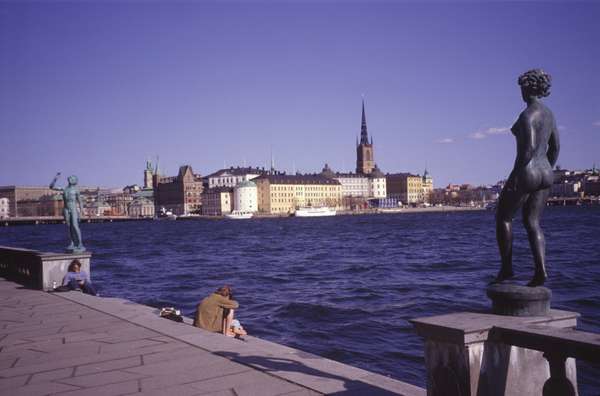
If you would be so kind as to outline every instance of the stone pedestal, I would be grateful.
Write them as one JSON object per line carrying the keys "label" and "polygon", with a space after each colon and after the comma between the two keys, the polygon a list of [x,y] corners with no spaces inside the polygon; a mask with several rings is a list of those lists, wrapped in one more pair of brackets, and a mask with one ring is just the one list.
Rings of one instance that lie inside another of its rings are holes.
{"label": "stone pedestal", "polygon": [[68,254],[69,253],[49,253],[26,249],[16,248],[4,246],[0,246],[0,275],[37,289],[48,290],[52,289],[54,284],[61,285],[63,279],[67,271],[69,265],[74,259],[78,259],[82,265],[81,269],[91,275],[90,267],[91,253],[89,252]]}
{"label": "stone pedestal", "polygon": [[[411,320],[418,334],[425,339],[425,360],[427,372],[427,396],[512,396],[541,395],[544,384],[550,376],[550,370],[548,362],[539,351],[518,347],[494,341],[493,332],[494,326],[525,325],[542,325],[561,328],[572,328],[576,326],[578,314],[566,311],[550,310],[546,316],[521,317],[473,313],[458,313]],[[576,388],[576,368],[574,359],[566,359],[566,374]]]}
{"label": "stone pedestal", "polygon": [[529,287],[505,282],[491,285],[487,289],[487,295],[492,301],[492,313],[499,315],[518,316],[546,316],[550,311],[550,302],[552,294],[549,288],[543,287]]}
{"label": "stone pedestal", "polygon": [[87,272],[91,279],[92,276],[90,268],[91,253],[87,252],[80,253],[63,254],[53,253],[44,253],[40,254],[40,261],[42,269],[41,289],[46,290],[50,290],[53,288],[54,284],[61,285],[64,277],[68,271],[68,267],[74,259],[78,259],[81,264],[81,270]]}

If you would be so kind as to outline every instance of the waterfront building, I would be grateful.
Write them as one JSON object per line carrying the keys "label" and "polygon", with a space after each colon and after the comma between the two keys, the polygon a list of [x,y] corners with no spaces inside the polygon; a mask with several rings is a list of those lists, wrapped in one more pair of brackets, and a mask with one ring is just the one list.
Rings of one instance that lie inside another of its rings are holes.
{"label": "waterfront building", "polygon": [[[365,198],[365,199],[369,197],[369,178],[361,174],[353,173],[336,173],[332,178],[339,181],[341,185],[342,197],[356,197]],[[324,175],[326,173],[321,173]]]}
{"label": "waterfront building", "polygon": [[82,197],[84,204],[84,213],[88,216],[109,216],[113,214],[113,209],[106,201],[106,197],[114,193],[120,192],[120,190],[116,189],[85,188],[80,191],[80,196]]}
{"label": "waterfront building", "polygon": [[111,216],[128,216],[128,209],[134,198],[133,194],[127,192],[121,189],[113,189],[103,196],[104,200],[111,208],[110,213]]}
{"label": "waterfront building", "polygon": [[202,177],[193,173],[192,167],[188,165],[180,166],[180,168],[177,176],[168,177],[162,176],[157,173],[153,174],[153,184],[155,204],[155,209],[157,213],[163,208],[178,216],[199,213],[201,209],[201,194],[203,190]]}
{"label": "waterfront building", "polygon": [[378,199],[387,197],[386,177],[376,164],[373,170],[369,175],[369,197]]}
{"label": "waterfront building", "polygon": [[386,198],[386,177],[375,164],[373,169],[368,175],[356,173],[342,173],[338,172],[334,173],[327,163],[319,175],[336,180],[341,184],[342,198],[362,198],[366,199],[379,198]]}
{"label": "waterfront building", "polygon": [[46,195],[40,198],[39,203],[39,208],[40,216],[50,216],[57,217],[64,216],[64,203],[62,195],[63,194],[57,193]]}
{"label": "waterfront building", "polygon": [[379,208],[388,209],[402,207],[402,203],[399,199],[395,198],[385,197],[387,198],[383,198],[373,199],[369,201],[369,206],[373,208]]}
{"label": "waterfront building", "polygon": [[314,174],[312,175],[301,175],[269,174],[260,176],[253,180],[257,187],[258,203],[258,211],[262,213],[275,214],[291,214],[295,212],[297,208],[309,206],[317,207],[322,206],[337,208],[340,206],[342,197],[341,184],[337,180]]}
{"label": "waterfront building", "polygon": [[583,188],[585,196],[600,196],[600,176],[597,174],[591,174],[593,175],[586,176],[583,183]]}
{"label": "waterfront building", "polygon": [[22,217],[39,216],[39,208],[34,207],[39,204],[40,199],[45,196],[52,196],[57,192],[47,187],[21,186],[12,186],[0,186],[0,198],[6,198],[8,202],[8,213],[14,217]]}
{"label": "waterfront building", "polygon": [[591,169],[583,171],[563,169],[557,166],[554,172],[554,183],[551,189],[550,195],[553,197],[566,197],[589,196],[600,196],[600,174],[594,165]]}
{"label": "waterfront building", "polygon": [[141,196],[134,199],[129,205],[128,209],[128,213],[130,217],[143,218],[151,218],[155,216],[155,207],[153,202],[149,199]]}
{"label": "waterfront building", "polygon": [[581,182],[580,178],[573,178],[568,176],[558,180],[551,186],[550,193],[550,197],[575,197],[580,194],[581,186]]}
{"label": "waterfront building", "polygon": [[80,197],[82,198],[84,205],[84,212],[87,207],[91,205],[98,200],[98,198],[107,194],[112,190],[108,189],[101,189],[98,187],[94,188],[90,187],[80,187]]}
{"label": "waterfront building", "polygon": [[245,180],[237,184],[234,189],[234,210],[242,212],[256,212],[258,209],[258,194],[257,185],[253,181],[249,180]]}
{"label": "waterfront building", "polygon": [[430,203],[435,204],[440,204],[458,206],[483,206],[487,203],[497,200],[499,196],[499,192],[502,188],[502,183],[491,186],[480,186],[476,187],[468,184],[459,185],[451,184],[444,188],[437,188],[433,190],[430,196]]}
{"label": "waterfront building", "polygon": [[421,176],[407,173],[386,174],[386,181],[387,197],[397,199],[403,204],[414,204],[423,202],[423,194],[424,190],[423,185],[423,179]]}
{"label": "waterfront building", "polygon": [[5,198],[0,198],[0,219],[6,218],[9,217],[10,213],[9,208],[9,202],[8,198],[7,198],[3,197]]}
{"label": "waterfront building", "polygon": [[86,215],[91,217],[106,216],[110,216],[112,213],[112,207],[100,197],[97,197],[96,199],[85,206],[84,211]]}
{"label": "waterfront building", "polygon": [[370,142],[368,135],[366,117],[365,112],[364,99],[362,105],[362,112],[361,131],[360,144],[357,140],[357,146],[356,150],[357,152],[356,173],[366,175],[370,174],[373,170],[375,166],[374,158],[373,141],[372,136]]}
{"label": "waterfront building", "polygon": [[433,179],[429,173],[427,169],[425,169],[422,179],[422,201],[426,203],[431,203],[431,195],[433,191]]}
{"label": "waterfront building", "polygon": [[19,201],[19,217],[41,217],[62,216],[63,214],[64,203],[61,194],[54,193],[52,194],[47,194],[37,199],[25,199]]}
{"label": "waterfront building", "polygon": [[233,194],[233,189],[230,187],[214,187],[204,190],[201,195],[202,205],[202,214],[209,216],[220,216],[232,212]]}
{"label": "waterfront building", "polygon": [[209,175],[204,178],[208,187],[208,188],[219,187],[234,187],[241,182],[251,180],[261,175],[266,174],[270,172],[263,168],[243,167],[232,167],[221,169]]}

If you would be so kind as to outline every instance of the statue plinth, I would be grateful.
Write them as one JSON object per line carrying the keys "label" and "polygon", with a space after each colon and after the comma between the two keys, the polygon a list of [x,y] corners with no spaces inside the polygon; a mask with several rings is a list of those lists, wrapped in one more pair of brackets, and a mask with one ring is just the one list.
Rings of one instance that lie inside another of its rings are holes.
{"label": "statue plinth", "polygon": [[540,286],[536,287],[529,287],[505,282],[490,285],[487,289],[487,295],[492,301],[492,314],[511,316],[548,316],[550,309],[550,302],[552,294],[551,290],[545,287]]}

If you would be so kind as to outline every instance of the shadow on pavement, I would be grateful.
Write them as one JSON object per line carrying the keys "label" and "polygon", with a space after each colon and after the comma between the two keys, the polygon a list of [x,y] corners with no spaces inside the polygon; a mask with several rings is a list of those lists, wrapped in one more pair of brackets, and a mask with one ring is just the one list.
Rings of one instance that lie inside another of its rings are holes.
{"label": "shadow on pavement", "polygon": [[[326,394],[333,395],[356,396],[380,396],[402,395],[399,393],[393,392],[358,380],[354,380],[312,368],[294,360],[275,357],[268,357],[252,355],[241,355],[235,352],[223,351],[216,351],[215,354],[225,357],[239,363],[253,367],[267,373],[281,378],[285,373],[301,373],[309,376],[316,377],[315,381],[319,381],[319,379],[330,379],[342,382],[344,390],[337,391]],[[301,385],[314,390],[309,386],[301,384]],[[297,383],[284,377],[284,379]]]}

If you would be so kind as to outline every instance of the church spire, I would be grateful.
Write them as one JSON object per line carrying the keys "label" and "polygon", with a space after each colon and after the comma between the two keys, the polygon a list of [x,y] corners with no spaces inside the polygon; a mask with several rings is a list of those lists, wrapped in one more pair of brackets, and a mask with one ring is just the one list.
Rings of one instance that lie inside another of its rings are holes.
{"label": "church spire", "polygon": [[366,118],[364,96],[363,94],[362,103],[362,116],[361,129],[360,144],[357,144],[357,165],[356,170],[357,174],[369,175],[373,171],[374,167],[373,144],[373,140],[369,141]]}
{"label": "church spire", "polygon": [[361,133],[361,138],[360,143],[363,144],[369,144],[367,127],[365,111],[364,97],[363,96],[362,105],[362,112]]}

